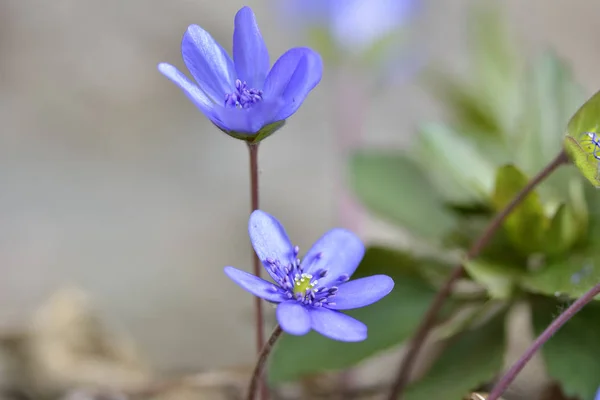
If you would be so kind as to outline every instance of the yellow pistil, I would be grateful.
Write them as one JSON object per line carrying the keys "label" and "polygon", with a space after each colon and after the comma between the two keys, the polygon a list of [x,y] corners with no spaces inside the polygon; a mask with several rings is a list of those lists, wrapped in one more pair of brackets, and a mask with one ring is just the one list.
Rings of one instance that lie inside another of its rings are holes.
{"label": "yellow pistil", "polygon": [[294,294],[300,293],[305,296],[307,289],[311,289],[316,285],[316,281],[311,283],[312,275],[304,273],[296,276],[294,280],[294,286],[293,290]]}

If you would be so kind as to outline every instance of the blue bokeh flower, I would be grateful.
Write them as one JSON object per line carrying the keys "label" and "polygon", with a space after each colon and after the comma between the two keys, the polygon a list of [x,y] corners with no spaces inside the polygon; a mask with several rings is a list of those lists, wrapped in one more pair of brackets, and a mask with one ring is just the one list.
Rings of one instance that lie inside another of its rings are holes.
{"label": "blue bokeh flower", "polygon": [[280,57],[271,69],[268,51],[258,27],[254,14],[249,7],[244,7],[235,15],[233,42],[233,60],[208,32],[196,25],[189,26],[182,39],[182,60],[197,83],[191,81],[173,65],[161,62],[158,66],[159,71],[179,86],[188,97],[218,128],[234,137],[255,142],[262,139],[270,134],[298,109],[308,94],[321,81],[322,71],[322,62],[320,56],[309,48],[292,48]]}
{"label": "blue bokeh flower", "polygon": [[277,0],[283,12],[287,16],[286,21],[300,29],[325,28],[334,44],[345,51],[353,53],[361,53],[373,46],[377,42],[386,38],[411,21],[421,8],[421,0]]}
{"label": "blue bokeh flower", "polygon": [[600,400],[600,386],[597,391],[595,396],[595,400]]}
{"label": "blue bokeh flower", "polygon": [[385,275],[376,275],[349,281],[364,255],[364,246],[357,236],[345,229],[333,229],[321,237],[306,254],[302,260],[298,259],[299,248],[292,245],[282,225],[272,216],[258,209],[252,213],[249,220],[249,235],[255,251],[274,282],[272,283],[250,274],[232,267],[225,267],[225,273],[240,286],[251,293],[268,301],[278,304],[276,314],[279,324],[285,332],[295,335],[304,335],[312,329],[327,337],[341,341],[361,341],[367,338],[367,327],[361,322],[338,311],[364,307],[379,300],[391,292],[394,285],[393,279]]}

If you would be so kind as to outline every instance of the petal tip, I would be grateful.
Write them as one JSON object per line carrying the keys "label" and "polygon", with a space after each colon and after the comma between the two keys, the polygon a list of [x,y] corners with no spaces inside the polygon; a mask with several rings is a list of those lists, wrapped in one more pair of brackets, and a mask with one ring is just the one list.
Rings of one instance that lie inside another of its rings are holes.
{"label": "petal tip", "polygon": [[386,288],[383,290],[387,292],[385,295],[390,294],[393,289],[395,285],[395,284],[394,280],[390,277],[386,275],[380,275],[382,280],[381,285],[381,286]]}
{"label": "petal tip", "polygon": [[236,18],[244,14],[248,13],[254,16],[254,13],[250,6],[242,6],[244,7],[240,8],[236,14]]}
{"label": "petal tip", "polygon": [[361,342],[367,339],[368,338],[368,334],[367,329],[365,329],[364,334],[358,335],[347,340],[347,342]]}
{"label": "petal tip", "polygon": [[186,33],[190,34],[194,34],[200,32],[204,32],[204,28],[203,30],[199,25],[195,24],[192,24],[188,26],[186,30]]}
{"label": "petal tip", "polygon": [[157,70],[164,76],[170,79],[176,83],[179,81],[178,76],[178,75],[182,74],[179,70],[178,68],[171,64],[164,62],[160,62],[157,66]]}
{"label": "petal tip", "polygon": [[223,270],[225,274],[226,275],[231,279],[233,279],[233,276],[239,271],[238,269],[231,266],[225,266]]}
{"label": "petal tip", "polygon": [[249,221],[250,223],[255,222],[256,222],[261,219],[268,218],[274,218],[269,214],[259,209],[252,211]]}
{"label": "petal tip", "polygon": [[276,316],[282,330],[289,334],[297,336],[306,335],[311,329],[309,312],[305,307],[294,301],[289,301],[278,304],[276,311]]}

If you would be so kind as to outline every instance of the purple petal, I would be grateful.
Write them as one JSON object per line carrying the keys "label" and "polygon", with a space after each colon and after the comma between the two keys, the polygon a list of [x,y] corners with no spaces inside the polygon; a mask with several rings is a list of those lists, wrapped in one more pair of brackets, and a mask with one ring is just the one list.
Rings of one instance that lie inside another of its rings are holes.
{"label": "purple petal", "polygon": [[224,104],[225,95],[233,91],[236,74],[233,62],[224,49],[214,40],[210,34],[197,25],[190,25],[183,37],[182,44],[182,53],[183,59],[188,69],[202,90],[217,104]]}
{"label": "purple petal", "polygon": [[263,127],[271,122],[275,122],[273,119],[283,103],[283,99],[274,99],[260,102],[247,109],[235,108],[215,107],[214,113],[220,122],[219,126],[227,131],[251,135],[256,134]]}
{"label": "purple petal", "polygon": [[342,229],[333,229],[323,235],[312,247],[304,257],[302,261],[302,268],[307,273],[315,275],[319,271],[323,269],[327,270],[327,275],[322,278],[318,278],[319,282],[319,286],[332,286],[336,284],[341,276],[348,278],[353,274],[363,257],[365,249],[363,244],[359,238],[352,232]]}
{"label": "purple petal", "polygon": [[351,281],[340,285],[336,294],[332,299],[333,305],[327,305],[328,308],[336,310],[343,310],[359,308],[366,306],[378,301],[390,293],[394,286],[394,281],[389,277],[385,275],[376,275]]}
{"label": "purple petal", "polygon": [[315,52],[308,48],[294,48],[289,50],[280,57],[274,65],[266,79],[263,90],[265,98],[271,98],[282,97],[286,105],[278,112],[273,122],[286,119],[294,113],[300,106],[308,94],[321,80],[323,67],[321,57]]}
{"label": "purple petal", "polygon": [[226,275],[242,288],[256,296],[272,302],[279,303],[288,300],[273,283],[264,280],[246,272],[232,267],[228,266],[223,269]]}
{"label": "purple petal", "polygon": [[367,339],[367,326],[361,322],[340,312],[331,310],[322,307],[320,308],[314,308],[310,309],[311,328],[325,336],[338,341],[353,342],[361,341]]}
{"label": "purple petal", "polygon": [[257,24],[254,14],[250,8],[246,6],[239,10],[235,17],[235,23],[233,41],[233,57],[238,79],[246,81],[249,87],[261,90],[268,72],[270,64],[268,51]]}
{"label": "purple petal", "polygon": [[198,88],[198,86],[193,83],[181,72],[175,67],[167,63],[160,63],[158,66],[158,70],[178,86],[195,105],[208,117],[212,119],[213,114],[214,104],[203,91]]}
{"label": "purple petal", "polygon": [[305,335],[311,330],[311,320],[309,316],[309,313],[303,305],[296,301],[292,300],[281,303],[277,306],[276,315],[281,328],[286,332],[293,335]]}
{"label": "purple petal", "polygon": [[256,253],[271,276],[276,279],[275,275],[270,271],[269,264],[265,261],[268,259],[276,260],[282,264],[282,268],[294,262],[294,249],[283,227],[277,219],[267,213],[260,210],[255,210],[251,215],[249,221],[249,234],[252,245]]}
{"label": "purple petal", "polygon": [[303,47],[301,48],[293,48],[284,53],[275,63],[269,72],[263,88],[264,97],[275,97],[282,96],[289,83],[289,82],[301,59],[312,50]]}

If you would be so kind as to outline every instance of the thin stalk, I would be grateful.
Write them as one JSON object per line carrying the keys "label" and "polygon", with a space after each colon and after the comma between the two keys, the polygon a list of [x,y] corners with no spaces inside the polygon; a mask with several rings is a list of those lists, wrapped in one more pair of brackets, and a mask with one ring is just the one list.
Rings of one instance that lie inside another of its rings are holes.
{"label": "thin stalk", "polygon": [[[259,182],[258,159],[258,152],[259,144],[248,143],[249,156],[250,182],[251,212],[259,209]],[[263,305],[261,299],[257,297],[254,297],[255,305],[255,316],[256,348],[257,354],[260,354],[264,344]],[[261,263],[255,252],[253,250],[253,274],[259,278],[261,275]],[[261,400],[269,400],[268,389],[264,380],[261,384]]]}
{"label": "thin stalk", "polygon": [[489,400],[498,400],[512,382],[524,367],[541,347],[569,320],[576,314],[586,305],[592,301],[600,292],[600,283],[598,283],[575,302],[561,314],[544,330],[524,353],[496,384],[487,398]]}
{"label": "thin stalk", "polygon": [[268,341],[264,346],[260,352],[257,362],[253,371],[246,399],[249,400],[254,400],[256,392],[259,382],[263,381],[262,376],[267,359],[272,350],[274,345],[282,333],[281,326],[277,325],[271,335]]}
{"label": "thin stalk", "polygon": [[[450,275],[437,294],[412,338],[410,346],[402,361],[396,378],[389,395],[388,400],[399,400],[409,380],[411,369],[426,339],[436,323],[436,318],[445,301],[450,295],[454,285],[464,274],[464,266],[460,263],[452,271]],[[568,157],[565,152],[561,151],[554,160],[553,160],[541,171],[513,198],[511,202],[492,219],[483,232],[468,251],[465,259],[472,259],[478,256],[513,210],[525,199],[529,193],[550,175],[560,166],[569,162]]]}

